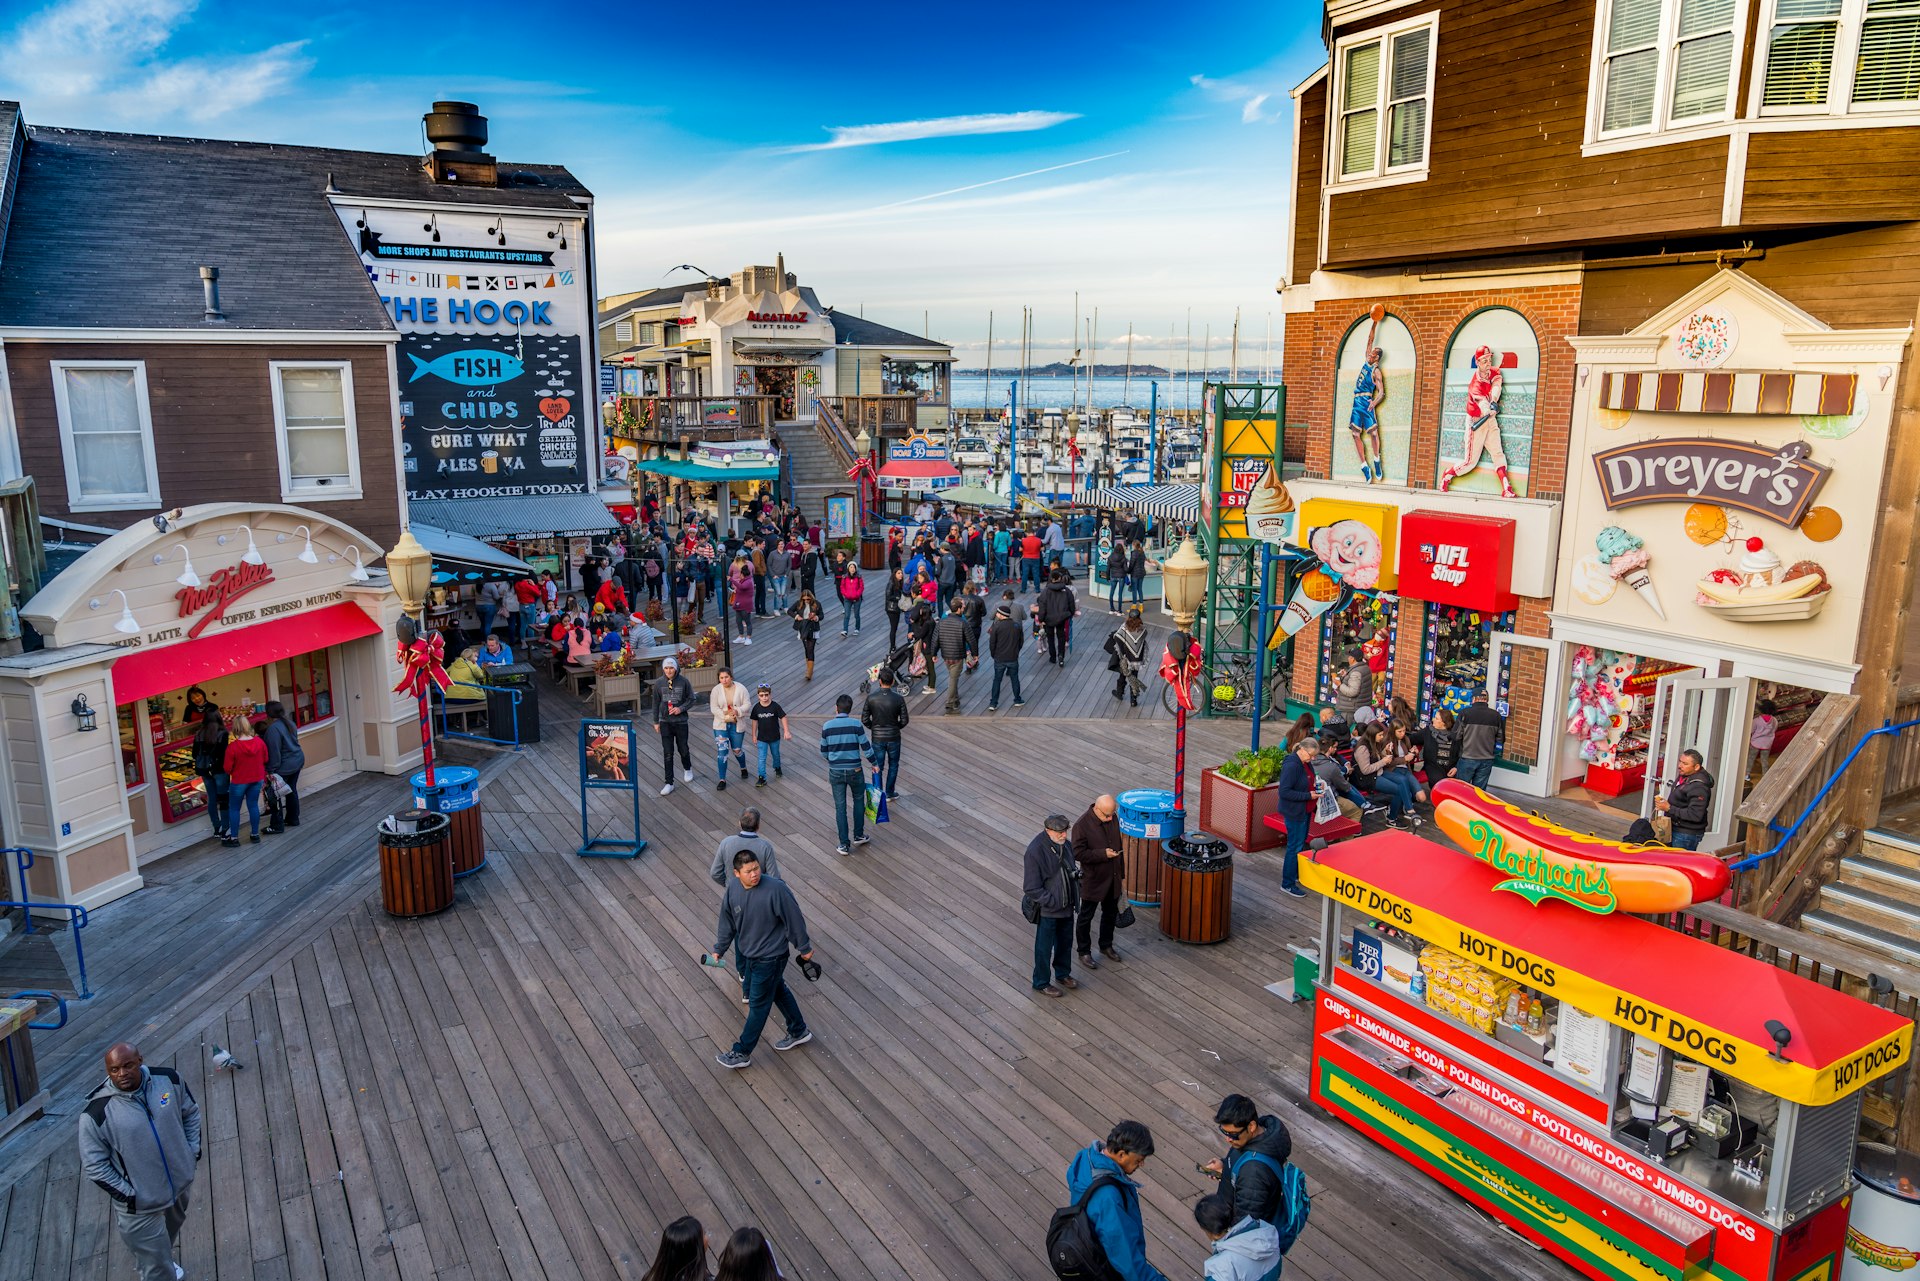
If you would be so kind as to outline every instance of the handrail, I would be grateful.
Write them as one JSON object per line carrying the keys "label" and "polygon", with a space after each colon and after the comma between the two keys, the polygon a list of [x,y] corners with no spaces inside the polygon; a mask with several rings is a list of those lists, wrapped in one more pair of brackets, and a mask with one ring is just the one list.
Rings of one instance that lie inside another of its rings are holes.
{"label": "handrail", "polygon": [[59,1021],[55,1023],[29,1021],[26,1026],[38,1030],[59,1030],[65,1026],[69,1020],[69,1008],[66,999],[53,992],[34,990],[25,990],[11,993],[9,999],[32,998],[37,1002],[43,1000],[53,1001],[58,1007]]}
{"label": "handrail", "polygon": [[1897,723],[1888,722],[1865,733],[1842,761],[1791,825],[1783,830],[1777,822],[1768,822],[1768,829],[1781,833],[1780,840],[1771,848],[1735,862],[1730,866],[1732,871],[1745,871],[1778,855],[1800,830],[1804,823],[1825,799],[1847,769],[1873,738],[1884,735],[1892,736],[1920,725],[1920,718]]}
{"label": "handrail", "polygon": [[94,994],[88,985],[84,955],[84,949],[80,933],[89,924],[87,909],[77,904],[37,901],[0,901],[0,909],[18,907],[30,912],[35,909],[66,910],[73,925],[73,937],[79,974],[79,999],[91,999]]}
{"label": "handrail", "polygon": [[[487,696],[497,692],[508,692],[513,699],[512,739],[501,739],[469,732],[465,730],[455,731],[449,728],[447,717],[447,699],[445,691],[438,691],[438,704],[441,715],[440,737],[466,739],[513,747],[516,752],[521,750],[519,705],[523,695],[521,690],[511,685],[481,685],[466,681],[450,680],[449,687],[461,686],[482,691],[482,698],[478,701],[485,705]],[[476,701],[463,698],[462,702]]]}
{"label": "handrail", "polygon": [[[13,854],[18,871],[18,887],[24,898],[31,898],[26,873],[35,863],[35,857],[30,847],[6,847],[0,853]],[[23,933],[34,933],[34,928],[31,910],[23,912],[25,922]]]}

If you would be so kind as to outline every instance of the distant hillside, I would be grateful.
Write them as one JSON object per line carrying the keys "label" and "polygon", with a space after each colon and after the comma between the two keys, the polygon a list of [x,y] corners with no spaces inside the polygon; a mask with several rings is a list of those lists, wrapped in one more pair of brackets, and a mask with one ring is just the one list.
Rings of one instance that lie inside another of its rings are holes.
{"label": "distant hillside", "polygon": [[[1056,362],[1034,367],[1027,371],[1029,376],[1067,378],[1074,376],[1076,370],[1065,362]],[[1103,363],[1079,369],[1080,376],[1085,377],[1090,370],[1095,377],[1126,377],[1130,368],[1123,364],[1107,364]],[[1160,366],[1137,363],[1131,366],[1131,376],[1138,378],[1172,378],[1172,371]],[[955,374],[962,376],[980,376],[989,372],[982,368],[954,369]],[[997,375],[1012,375],[1014,371],[1010,367],[996,366],[991,372]]]}

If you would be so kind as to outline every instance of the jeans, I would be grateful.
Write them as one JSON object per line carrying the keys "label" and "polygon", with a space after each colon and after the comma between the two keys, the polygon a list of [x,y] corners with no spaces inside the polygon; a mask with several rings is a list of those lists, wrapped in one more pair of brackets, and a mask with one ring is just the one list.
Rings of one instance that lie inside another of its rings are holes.
{"label": "jeans", "polygon": [[872,746],[876,775],[883,777],[883,791],[890,797],[896,793],[902,746],[902,741],[896,738],[891,740],[873,741]]}
{"label": "jeans", "polygon": [[1417,784],[1408,774],[1392,771],[1384,771],[1373,779],[1373,790],[1387,799],[1390,820],[1398,820],[1412,804]]}
{"label": "jeans", "polygon": [[858,631],[860,627],[862,598],[848,599],[842,598],[842,632]]}
{"label": "jeans", "polygon": [[1130,575],[1128,582],[1130,587],[1132,604],[1144,607],[1144,590],[1145,574]]}
{"label": "jeans", "polygon": [[490,602],[483,600],[478,603],[477,608],[480,624],[482,642],[492,632],[497,615],[497,606]]}
{"label": "jeans", "polygon": [[295,769],[290,771],[281,770],[281,777],[289,788],[288,794],[280,800],[280,807],[284,816],[284,824],[276,824],[277,827],[285,824],[298,825],[300,818],[300,801],[297,785],[301,770]]}
{"label": "jeans", "polygon": [[735,616],[742,635],[751,639],[753,632],[754,614],[749,611],[736,610]]}
{"label": "jeans", "polygon": [[200,774],[207,800],[207,809],[212,827],[216,835],[224,835],[227,815],[229,788],[228,776],[223,773],[204,773]]}
{"label": "jeans", "polygon": [[951,712],[960,710],[960,678],[964,665],[965,659],[943,659],[949,681],[948,695],[944,710]]}
{"label": "jeans", "polygon": [[789,580],[788,575],[778,575],[771,578],[770,594],[773,598],[774,608],[777,612],[785,612],[788,607],[787,593]]}
{"label": "jeans", "polygon": [[1282,888],[1291,888],[1298,885],[1298,857],[1309,841],[1312,810],[1304,807],[1296,811],[1285,807],[1280,812],[1286,827],[1286,842],[1282,872]]}
{"label": "jeans", "polygon": [[1116,878],[1108,894],[1102,899],[1083,899],[1080,904],[1076,924],[1076,949],[1081,956],[1089,956],[1093,939],[1092,927],[1095,914],[1099,915],[1098,945],[1103,951],[1112,949],[1120,899],[1120,881]]}
{"label": "jeans", "polygon": [[242,784],[230,784],[228,798],[228,837],[237,838],[239,816],[243,801],[248,812],[250,823],[250,835],[258,836],[260,826],[260,797],[262,782],[254,782]]}
{"label": "jeans", "polygon": [[1126,590],[1129,580],[1126,575],[1109,575],[1109,611],[1117,611],[1121,600]]}
{"label": "jeans", "polygon": [[1041,579],[1041,561],[1034,559],[1023,559],[1021,563],[1022,571],[1022,592],[1030,588],[1037,592]]}
{"label": "jeans", "polygon": [[777,1005],[785,1022],[787,1034],[796,1037],[806,1032],[805,1018],[783,976],[789,959],[783,951],[778,957],[746,960],[742,974],[748,1005],[746,1020],[732,1051],[749,1057],[758,1044],[772,1008]]}
{"label": "jeans", "polygon": [[1051,976],[1058,978],[1070,977],[1074,928],[1074,914],[1057,917],[1043,916],[1036,926],[1032,988],[1039,990],[1049,985]]}
{"label": "jeans", "polygon": [[1013,701],[1017,703],[1024,701],[1021,693],[1019,675],[1019,664],[1017,660],[1010,662],[995,662],[992,687],[989,704],[997,707],[1003,676],[1010,681]]}
{"label": "jeans", "polygon": [[1064,622],[1045,624],[1045,633],[1047,644],[1049,662],[1063,662],[1069,655],[1069,644],[1067,631],[1069,624]]}
{"label": "jeans", "polygon": [[187,1215],[191,1185],[181,1189],[172,1205],[139,1213],[116,1209],[115,1218],[116,1227],[131,1256],[139,1281],[173,1281],[177,1241]]}
{"label": "jeans", "polygon": [[1692,851],[1697,851],[1705,832],[1693,831],[1685,831],[1675,828],[1672,835],[1672,844],[1675,848]]}
{"label": "jeans", "polygon": [[850,844],[848,806],[852,808],[852,837],[864,836],[865,820],[865,781],[861,774],[843,775],[835,774],[830,776],[835,810],[836,826],[839,846],[844,849]]}
{"label": "jeans", "polygon": [[730,750],[738,762],[741,774],[744,778],[746,767],[743,730],[737,726],[714,728],[713,733],[717,759],[716,778],[724,782],[726,776],[727,758]]}
{"label": "jeans", "polygon": [[1008,553],[995,551],[992,555],[991,564],[991,580],[997,582],[1008,578]]}
{"label": "jeans", "polygon": [[677,744],[683,771],[691,771],[691,761],[689,743],[689,725],[685,720],[675,722],[661,722],[658,727],[663,753],[663,781],[670,784],[674,781],[673,761]]}
{"label": "jeans", "polygon": [[1488,786],[1493,766],[1493,759],[1472,759],[1463,757],[1456,762],[1456,775],[1459,780],[1483,789]]}
{"label": "jeans", "polygon": [[887,615],[889,626],[889,637],[888,648],[889,652],[898,646],[897,634],[903,615],[896,610],[888,610]]}
{"label": "jeans", "polygon": [[760,741],[757,745],[757,776],[764,779],[766,775],[769,755],[776,773],[781,770],[781,743],[777,740],[772,741]]}

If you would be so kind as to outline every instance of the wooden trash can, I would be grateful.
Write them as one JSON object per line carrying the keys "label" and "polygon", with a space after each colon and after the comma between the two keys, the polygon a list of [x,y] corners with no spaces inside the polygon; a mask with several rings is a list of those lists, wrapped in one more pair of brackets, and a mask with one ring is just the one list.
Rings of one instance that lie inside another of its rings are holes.
{"label": "wooden trash can", "polygon": [[887,568],[887,548],[883,539],[876,536],[862,536],[859,545],[859,557],[860,567],[864,570],[877,570]]}
{"label": "wooden trash can", "polygon": [[1124,860],[1124,890],[1128,901],[1135,906],[1158,906],[1162,900],[1163,869],[1161,845],[1164,840],[1184,834],[1185,813],[1175,807],[1175,798],[1171,790],[1133,789],[1117,795],[1117,820],[1121,831]]}
{"label": "wooden trash can", "polygon": [[434,784],[428,787],[424,770],[410,777],[416,807],[444,815],[452,821],[449,838],[452,848],[454,876],[463,877],[483,869],[487,861],[478,769],[462,766],[436,767]]}
{"label": "wooden trash can", "polygon": [[424,811],[412,811],[383,820],[378,829],[380,876],[383,907],[389,915],[408,918],[435,914],[452,906],[454,899],[454,872],[450,820],[446,815]]}
{"label": "wooden trash can", "polygon": [[1232,885],[1232,851],[1225,841],[1207,835],[1193,838],[1174,838],[1163,843],[1162,861],[1164,868],[1160,908],[1160,932],[1177,942],[1213,945],[1228,939],[1231,929]]}

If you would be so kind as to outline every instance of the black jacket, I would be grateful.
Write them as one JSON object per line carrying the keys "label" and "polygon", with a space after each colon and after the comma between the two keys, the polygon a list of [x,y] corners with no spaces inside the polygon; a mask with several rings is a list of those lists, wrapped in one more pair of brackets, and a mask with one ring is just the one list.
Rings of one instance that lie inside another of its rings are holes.
{"label": "black jacket", "polygon": [[1244,1148],[1231,1150],[1227,1158],[1229,1176],[1238,1214],[1269,1222],[1273,1221],[1281,1206],[1282,1188],[1279,1173],[1262,1161],[1249,1159],[1247,1153],[1258,1153],[1271,1159],[1276,1165],[1284,1166],[1290,1158],[1291,1140],[1286,1126],[1275,1115],[1262,1115],[1257,1119],[1263,1133]]}
{"label": "black jacket", "polygon": [[1049,582],[1039,590],[1037,601],[1043,622],[1053,626],[1064,623],[1073,617],[1076,611],[1076,603],[1072,589],[1064,584]]}
{"label": "black jacket", "polygon": [[1070,840],[1064,839],[1056,845],[1044,829],[1031,841],[1024,854],[1023,895],[1038,902],[1042,915],[1051,919],[1074,916],[1079,899],[1076,871]]}
{"label": "black jacket", "polygon": [[1705,832],[1711,816],[1711,799],[1714,780],[1710,773],[1702,768],[1676,782],[1668,793],[1669,807],[1666,814],[1671,818],[1676,831]]}
{"label": "black jacket", "polygon": [[935,626],[935,641],[934,648],[938,656],[949,661],[958,661],[967,658],[969,647],[966,621],[958,614],[950,613]]}
{"label": "black jacket", "polygon": [[1314,800],[1314,776],[1312,770],[1297,753],[1289,753],[1281,768],[1278,780],[1278,806],[1283,814],[1305,814]]}
{"label": "black jacket", "polygon": [[994,662],[1001,663],[1017,664],[1022,650],[1025,627],[1009,617],[996,619],[988,629],[988,651]]}
{"label": "black jacket", "polygon": [[[672,678],[661,676],[654,682],[654,720],[656,724],[685,725],[688,721],[688,709],[694,698],[694,692],[689,679],[677,672]],[[676,710],[669,712],[667,708],[671,703]]]}
{"label": "black jacket", "polygon": [[867,699],[862,710],[861,720],[873,742],[892,742],[901,740],[901,733],[910,721],[905,699],[898,692],[883,687],[874,691]]}

